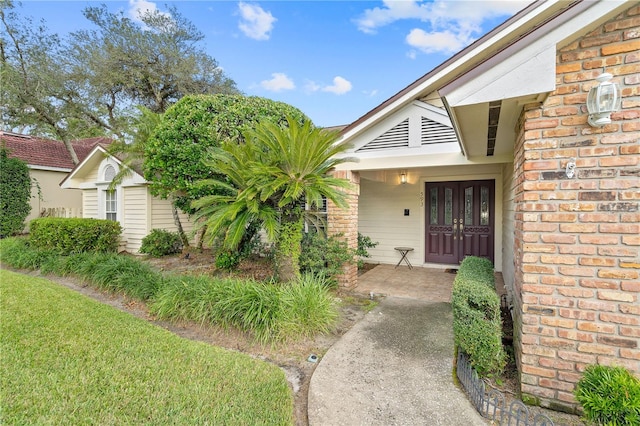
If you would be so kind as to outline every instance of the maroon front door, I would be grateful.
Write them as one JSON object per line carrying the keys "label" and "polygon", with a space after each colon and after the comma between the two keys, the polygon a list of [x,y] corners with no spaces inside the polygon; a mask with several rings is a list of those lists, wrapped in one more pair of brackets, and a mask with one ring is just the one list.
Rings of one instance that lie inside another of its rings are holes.
{"label": "maroon front door", "polygon": [[434,263],[458,264],[466,256],[472,255],[489,258],[493,263],[494,259],[494,214],[495,180],[485,181],[441,182],[425,183],[426,213],[425,263]]}

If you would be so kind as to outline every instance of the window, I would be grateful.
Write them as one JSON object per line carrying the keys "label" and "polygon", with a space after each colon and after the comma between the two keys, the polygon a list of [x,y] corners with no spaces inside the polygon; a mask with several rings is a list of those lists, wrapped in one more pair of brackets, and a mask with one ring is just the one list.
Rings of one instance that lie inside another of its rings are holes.
{"label": "window", "polygon": [[104,170],[104,181],[107,182],[111,182],[114,178],[116,174],[114,167],[110,165],[107,165]]}
{"label": "window", "polygon": [[110,220],[117,221],[117,204],[116,191],[114,190],[105,191],[105,219]]}
{"label": "window", "polygon": [[304,230],[305,232],[314,231],[326,232],[327,210],[327,199],[323,196],[319,205],[307,203],[304,199],[301,202],[301,206],[305,211],[305,219]]}

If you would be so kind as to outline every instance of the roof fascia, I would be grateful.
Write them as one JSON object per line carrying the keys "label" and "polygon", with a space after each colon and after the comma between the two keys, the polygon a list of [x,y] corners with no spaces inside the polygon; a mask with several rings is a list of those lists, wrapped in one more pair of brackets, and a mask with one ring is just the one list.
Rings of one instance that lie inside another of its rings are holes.
{"label": "roof fascia", "polygon": [[[98,143],[92,150],[85,158],[82,162],[78,163],[65,178],[61,181],[59,185],[63,188],[68,188],[65,185],[66,182],[76,177],[80,170],[84,168],[87,163],[93,159],[93,157],[99,153],[106,157],[109,156],[105,148]],[[115,160],[119,162],[116,158],[112,156]]]}

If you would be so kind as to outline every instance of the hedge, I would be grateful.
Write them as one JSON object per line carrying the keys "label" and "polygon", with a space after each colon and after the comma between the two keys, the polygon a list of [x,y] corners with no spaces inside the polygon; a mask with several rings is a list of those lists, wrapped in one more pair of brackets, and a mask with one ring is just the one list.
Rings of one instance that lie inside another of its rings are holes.
{"label": "hedge", "polygon": [[87,252],[117,252],[121,230],[120,224],[115,221],[85,218],[41,218],[30,221],[30,244],[39,249],[52,250],[63,255]]}
{"label": "hedge", "polygon": [[488,274],[490,261],[474,257],[467,257],[462,263],[454,281],[452,299],[454,337],[457,348],[467,354],[472,365],[479,375],[484,376],[501,372],[505,365],[506,356],[502,343],[502,329],[500,313],[500,301],[495,289],[493,270],[493,266]]}

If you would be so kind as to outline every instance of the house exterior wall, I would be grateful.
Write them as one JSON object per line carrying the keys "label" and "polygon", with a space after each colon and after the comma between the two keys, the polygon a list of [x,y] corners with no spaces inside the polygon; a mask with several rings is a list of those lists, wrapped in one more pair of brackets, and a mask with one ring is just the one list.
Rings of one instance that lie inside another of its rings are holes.
{"label": "house exterior wall", "polygon": [[[347,195],[347,208],[339,208],[329,200],[327,200],[327,233],[330,235],[339,235],[346,241],[349,248],[357,249],[358,225],[358,205],[360,189],[360,177],[357,172],[347,171],[334,171],[334,177],[349,180],[352,185],[350,189],[345,191]],[[357,285],[357,264],[346,264],[343,268],[344,273],[337,277],[340,286],[351,288]]]}
{"label": "house exterior wall", "polygon": [[148,188],[145,186],[122,187],[122,198],[123,202],[122,211],[122,221],[123,235],[126,235],[126,239],[125,250],[131,253],[135,253],[139,251],[142,243],[142,239],[149,233],[149,199]]}
{"label": "house exterior wall", "polygon": [[[640,162],[640,5],[634,7],[576,41],[560,48],[557,53],[556,90],[540,105],[527,105],[514,157],[515,219],[515,274],[512,291],[515,296],[516,352],[520,367],[522,393],[531,401],[558,409],[574,409],[576,402],[571,392],[588,364],[616,364],[625,366],[640,376],[640,282],[640,216],[638,209],[640,198],[638,171]],[[599,129],[587,125],[586,98],[589,89],[603,69],[612,74],[623,91],[622,111],[613,114],[611,124]],[[577,176],[572,179],[565,177],[565,166],[572,157],[577,161]]]}
{"label": "house exterior wall", "polygon": [[98,189],[86,189],[82,191],[82,218],[98,218]]}
{"label": "house exterior wall", "polygon": [[[513,174],[514,168],[512,162],[503,166],[502,171],[503,182],[502,183],[502,198],[501,202],[502,216],[502,275],[507,289],[512,289],[515,276],[515,271],[514,267],[515,261],[515,249],[514,245],[515,223],[515,189],[513,183]],[[509,306],[513,306],[513,295],[511,291],[508,295]]]}
{"label": "house exterior wall", "polygon": [[[173,213],[171,204],[169,200],[152,197],[150,202],[151,208],[151,226],[149,230],[156,229],[163,229],[174,232],[177,231],[173,217]],[[195,243],[195,237],[191,235],[194,228],[193,223],[190,221],[189,216],[180,211],[179,212],[179,217],[184,231],[189,238],[191,243]]]}
{"label": "house exterior wall", "polygon": [[77,190],[60,188],[59,184],[64,179],[68,172],[58,171],[42,170],[31,168],[29,170],[30,176],[35,183],[32,184],[30,204],[32,208],[30,213],[26,220],[26,223],[41,216],[41,214],[54,216],[61,215],[65,217],[80,217],[82,213],[82,196],[81,191]]}
{"label": "house exterior wall", "polygon": [[[361,178],[358,217],[358,231],[378,243],[377,247],[368,250],[371,256],[366,262],[396,264],[401,257],[394,247],[405,246],[415,248],[407,256],[413,265],[425,265],[425,208],[424,191],[426,182],[450,181],[495,180],[495,222],[494,263],[497,271],[502,271],[503,259],[502,241],[503,229],[501,225],[503,221],[502,199],[503,187],[503,165],[498,164],[440,167],[433,167],[407,170],[407,183],[401,185],[398,170],[372,173],[362,173]],[[404,209],[409,209],[409,216],[404,216]]]}

